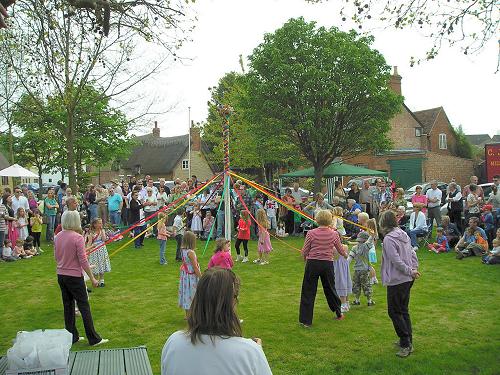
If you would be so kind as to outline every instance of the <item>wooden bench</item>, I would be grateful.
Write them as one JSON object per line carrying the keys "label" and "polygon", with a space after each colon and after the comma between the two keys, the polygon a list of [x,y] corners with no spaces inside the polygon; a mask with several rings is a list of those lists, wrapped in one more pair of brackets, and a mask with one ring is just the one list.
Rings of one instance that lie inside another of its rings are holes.
{"label": "wooden bench", "polygon": [[[145,346],[133,348],[92,350],[75,352],[70,352],[68,364],[68,375],[153,375],[152,370]],[[7,368],[7,357],[0,357],[0,375],[4,375]],[[35,375],[35,373],[31,372],[29,373]]]}

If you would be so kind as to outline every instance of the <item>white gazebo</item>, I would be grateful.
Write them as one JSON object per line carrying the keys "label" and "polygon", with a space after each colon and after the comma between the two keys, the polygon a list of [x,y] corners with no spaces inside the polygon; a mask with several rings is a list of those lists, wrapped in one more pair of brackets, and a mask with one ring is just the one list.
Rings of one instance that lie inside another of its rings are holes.
{"label": "white gazebo", "polygon": [[17,164],[14,164],[2,170],[0,170],[0,177],[21,177],[34,178],[38,178],[38,175],[23,167]]}

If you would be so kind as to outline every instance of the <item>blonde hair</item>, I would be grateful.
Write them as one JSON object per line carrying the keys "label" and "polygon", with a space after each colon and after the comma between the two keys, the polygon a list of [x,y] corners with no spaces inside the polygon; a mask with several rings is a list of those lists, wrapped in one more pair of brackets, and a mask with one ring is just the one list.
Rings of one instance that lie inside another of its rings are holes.
{"label": "blonde hair", "polygon": [[100,218],[94,218],[91,223],[90,228],[93,231],[95,231],[95,228],[96,224],[100,221],[102,224],[102,219]]}
{"label": "blonde hair", "polygon": [[337,216],[341,218],[342,218],[343,214],[343,210],[342,207],[338,206],[337,206],[332,209],[332,211],[333,215]]}
{"label": "blonde hair", "polygon": [[256,215],[256,219],[259,225],[267,229],[268,229],[270,225],[266,212],[263,208],[259,208],[257,211]]}
{"label": "blonde hair", "polygon": [[362,212],[358,214],[358,222],[367,222],[369,220],[369,216],[366,212]]}
{"label": "blonde hair", "polygon": [[319,210],[315,216],[315,220],[319,226],[329,226],[332,224],[333,218],[331,212],[328,210]]}
{"label": "blonde hair", "polygon": [[165,219],[167,215],[163,212],[160,212],[158,215],[159,220],[163,220]]}
{"label": "blonde hair", "polygon": [[80,213],[77,211],[73,211],[67,210],[62,214],[61,219],[61,225],[63,230],[71,230],[79,233],[82,231],[81,224]]}
{"label": "blonde hair", "polygon": [[378,239],[378,233],[376,220],[374,218],[367,220],[366,226],[369,230],[371,236],[372,235],[374,239]]}
{"label": "blonde hair", "polygon": [[223,250],[227,243],[230,243],[230,241],[225,239],[226,238],[218,238],[216,241],[216,247],[214,253],[219,252]]}
{"label": "blonde hair", "polygon": [[186,231],[183,237],[181,247],[184,249],[194,250],[196,247],[196,236],[193,232],[189,231]]}
{"label": "blonde hair", "polygon": [[19,238],[16,240],[16,245],[22,245],[24,244],[24,240],[23,240]]}

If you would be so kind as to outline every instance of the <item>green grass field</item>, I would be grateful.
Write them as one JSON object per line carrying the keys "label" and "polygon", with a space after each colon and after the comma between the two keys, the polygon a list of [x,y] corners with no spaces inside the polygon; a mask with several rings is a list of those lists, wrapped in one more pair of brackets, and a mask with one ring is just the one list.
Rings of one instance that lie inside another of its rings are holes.
{"label": "green grass field", "polygon": [[[262,337],[265,352],[274,374],[331,374],[335,372],[346,374],[500,374],[500,326],[497,315],[500,308],[500,267],[482,265],[477,257],[457,261],[452,254],[436,254],[420,250],[419,255],[422,277],[416,282],[412,291],[410,308],[413,322],[415,352],[406,359],[397,359],[393,345],[396,337],[386,311],[385,288],[380,285],[373,286],[376,306],[368,308],[363,297],[361,306],[353,307],[344,321],[335,321],[327,306],[321,287],[318,288],[313,326],[309,331],[298,326],[298,307],[304,265],[297,251],[274,240],[270,264],[266,266],[238,263],[234,268],[242,283],[238,309],[240,317],[244,320],[244,337]],[[93,290],[90,303],[97,331],[111,342],[106,347],[147,346],[154,374],[160,374],[160,354],[165,341],[171,333],[185,327],[184,314],[177,306],[179,264],[174,262],[174,240],[167,243],[168,266],[160,266],[158,260],[158,245],[155,239],[146,239],[144,250],[135,250],[132,245],[112,257],[112,272],[106,275],[106,287]],[[0,353],[6,353],[18,331],[64,327],[62,306],[52,251],[45,243],[43,256],[11,263],[0,263]],[[203,270],[213,250],[212,244],[205,256],[198,255]],[[292,246],[301,247],[303,238],[285,240]],[[251,241],[250,256],[253,261],[256,254],[256,241]],[[72,350],[89,350],[86,343],[77,343]],[[107,246],[110,251],[119,247],[122,243]],[[80,335],[85,334],[79,318]]]}

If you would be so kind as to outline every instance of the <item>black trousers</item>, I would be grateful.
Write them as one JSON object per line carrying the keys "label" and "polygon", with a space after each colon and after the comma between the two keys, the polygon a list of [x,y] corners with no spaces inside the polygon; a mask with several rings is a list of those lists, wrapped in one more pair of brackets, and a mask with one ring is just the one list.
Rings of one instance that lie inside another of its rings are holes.
{"label": "black trousers", "polygon": [[39,248],[40,246],[40,242],[41,232],[32,232],[31,235],[33,236],[34,240],[33,242],[34,246]]}
{"label": "black trousers", "polygon": [[177,234],[175,237],[177,245],[176,250],[176,261],[182,261],[181,247],[183,236],[182,234]]}
{"label": "black trousers", "polygon": [[334,270],[332,261],[316,260],[307,260],[305,267],[304,276],[302,286],[300,306],[299,317],[299,322],[304,324],[311,325],[313,318],[314,305],[317,292],[318,280],[320,277],[325,296],[330,309],[337,315],[337,317],[341,316],[341,302],[335,289],[335,281]]}
{"label": "black trousers", "polygon": [[450,218],[450,222],[455,223],[460,232],[463,233],[463,229],[462,220],[461,215],[462,217],[462,211],[454,211],[450,210],[448,213],[448,214]]}
{"label": "black trousers", "polygon": [[237,254],[238,255],[240,255],[240,244],[243,244],[244,251],[245,257],[248,257],[248,240],[240,239],[238,238],[236,241],[235,246]]}
{"label": "black trousers", "polygon": [[396,333],[400,339],[400,347],[408,347],[412,342],[412,327],[408,308],[410,297],[410,291],[414,281],[410,281],[400,284],[387,287],[387,296],[388,314],[392,321]]}
{"label": "black trousers", "polygon": [[76,327],[75,316],[75,300],[81,314],[87,338],[90,345],[93,345],[101,341],[101,337],[97,333],[94,328],[90,307],[88,300],[87,289],[83,277],[78,277],[62,275],[58,275],[58,282],[61,290],[64,312],[65,327],[73,336],[73,343],[79,342],[79,334]]}

